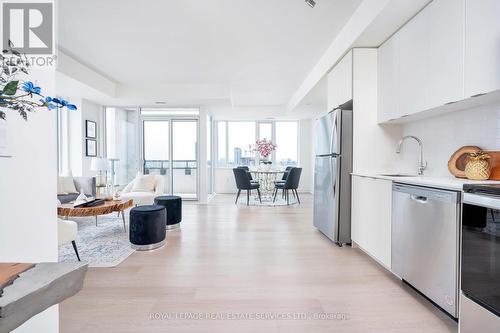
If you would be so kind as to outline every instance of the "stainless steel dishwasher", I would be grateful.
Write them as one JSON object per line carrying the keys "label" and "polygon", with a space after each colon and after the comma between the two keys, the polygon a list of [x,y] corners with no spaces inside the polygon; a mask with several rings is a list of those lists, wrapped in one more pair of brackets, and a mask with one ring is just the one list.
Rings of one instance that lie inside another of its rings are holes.
{"label": "stainless steel dishwasher", "polygon": [[459,248],[460,193],[458,192],[394,183],[393,188],[392,238],[392,271],[397,275],[455,318],[459,317],[458,312]]}

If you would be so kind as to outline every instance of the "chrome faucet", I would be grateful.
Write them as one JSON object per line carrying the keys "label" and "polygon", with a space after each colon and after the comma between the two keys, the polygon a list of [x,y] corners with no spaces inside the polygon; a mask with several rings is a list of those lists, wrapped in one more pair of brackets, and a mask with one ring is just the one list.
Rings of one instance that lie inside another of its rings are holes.
{"label": "chrome faucet", "polygon": [[423,144],[421,140],[415,136],[410,135],[408,136],[403,136],[401,140],[399,141],[396,153],[399,154],[401,153],[401,148],[404,141],[411,138],[415,140],[416,140],[419,145],[420,150],[418,166],[418,175],[423,175],[424,171],[425,170],[427,166],[427,162],[423,160]]}

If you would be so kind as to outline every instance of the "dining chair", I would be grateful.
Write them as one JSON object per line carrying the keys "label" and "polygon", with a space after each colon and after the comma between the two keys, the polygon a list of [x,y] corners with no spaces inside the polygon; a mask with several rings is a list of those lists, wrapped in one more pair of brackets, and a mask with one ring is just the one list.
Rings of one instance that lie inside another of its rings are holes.
{"label": "dining chair", "polygon": [[233,171],[235,177],[236,185],[238,190],[235,202],[236,205],[237,203],[242,189],[247,191],[247,206],[249,205],[249,201],[250,195],[252,190],[257,190],[259,200],[262,204],[261,198],[260,187],[259,183],[251,182],[248,176],[248,172],[242,168],[234,168]]}
{"label": "dining chair", "polygon": [[273,202],[275,202],[277,194],[280,189],[284,191],[284,195],[286,199],[288,206],[289,204],[289,191],[291,190],[293,195],[297,200],[300,205],[300,199],[297,190],[299,185],[302,168],[293,167],[289,171],[289,173],[284,183],[280,183],[276,182],[274,191],[273,196]]}
{"label": "dining chair", "polygon": [[237,166],[237,168],[245,170],[247,173],[247,175],[251,182],[256,183],[258,183],[258,181],[253,179],[252,174],[251,176],[250,170],[248,166]]}
{"label": "dining chair", "polygon": [[277,183],[285,183],[286,180],[290,170],[294,167],[291,166],[287,166],[284,173],[283,174],[281,179],[274,182]]}

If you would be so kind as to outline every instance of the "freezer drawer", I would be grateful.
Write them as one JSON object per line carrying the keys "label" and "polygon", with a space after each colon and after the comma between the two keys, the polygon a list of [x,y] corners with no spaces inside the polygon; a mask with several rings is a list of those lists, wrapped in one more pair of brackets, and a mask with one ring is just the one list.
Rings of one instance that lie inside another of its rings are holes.
{"label": "freezer drawer", "polygon": [[454,317],[458,317],[457,306],[458,297],[459,223],[459,192],[434,189],[398,184],[394,184],[393,188],[392,247],[392,271]]}

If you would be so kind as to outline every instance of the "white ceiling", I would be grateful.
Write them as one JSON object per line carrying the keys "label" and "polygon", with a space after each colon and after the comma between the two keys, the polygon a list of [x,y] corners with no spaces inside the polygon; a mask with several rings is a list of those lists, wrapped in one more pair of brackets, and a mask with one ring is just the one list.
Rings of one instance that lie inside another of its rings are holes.
{"label": "white ceiling", "polygon": [[[58,32],[59,48],[80,62],[124,86],[133,87],[191,85],[226,86],[232,107],[270,106],[285,105],[291,96],[358,6],[362,0],[318,0],[315,8],[308,7],[303,0],[125,0],[65,0],[58,2]],[[161,98],[156,89],[155,96],[151,96],[150,104]],[[165,96],[172,96],[166,91]]]}

